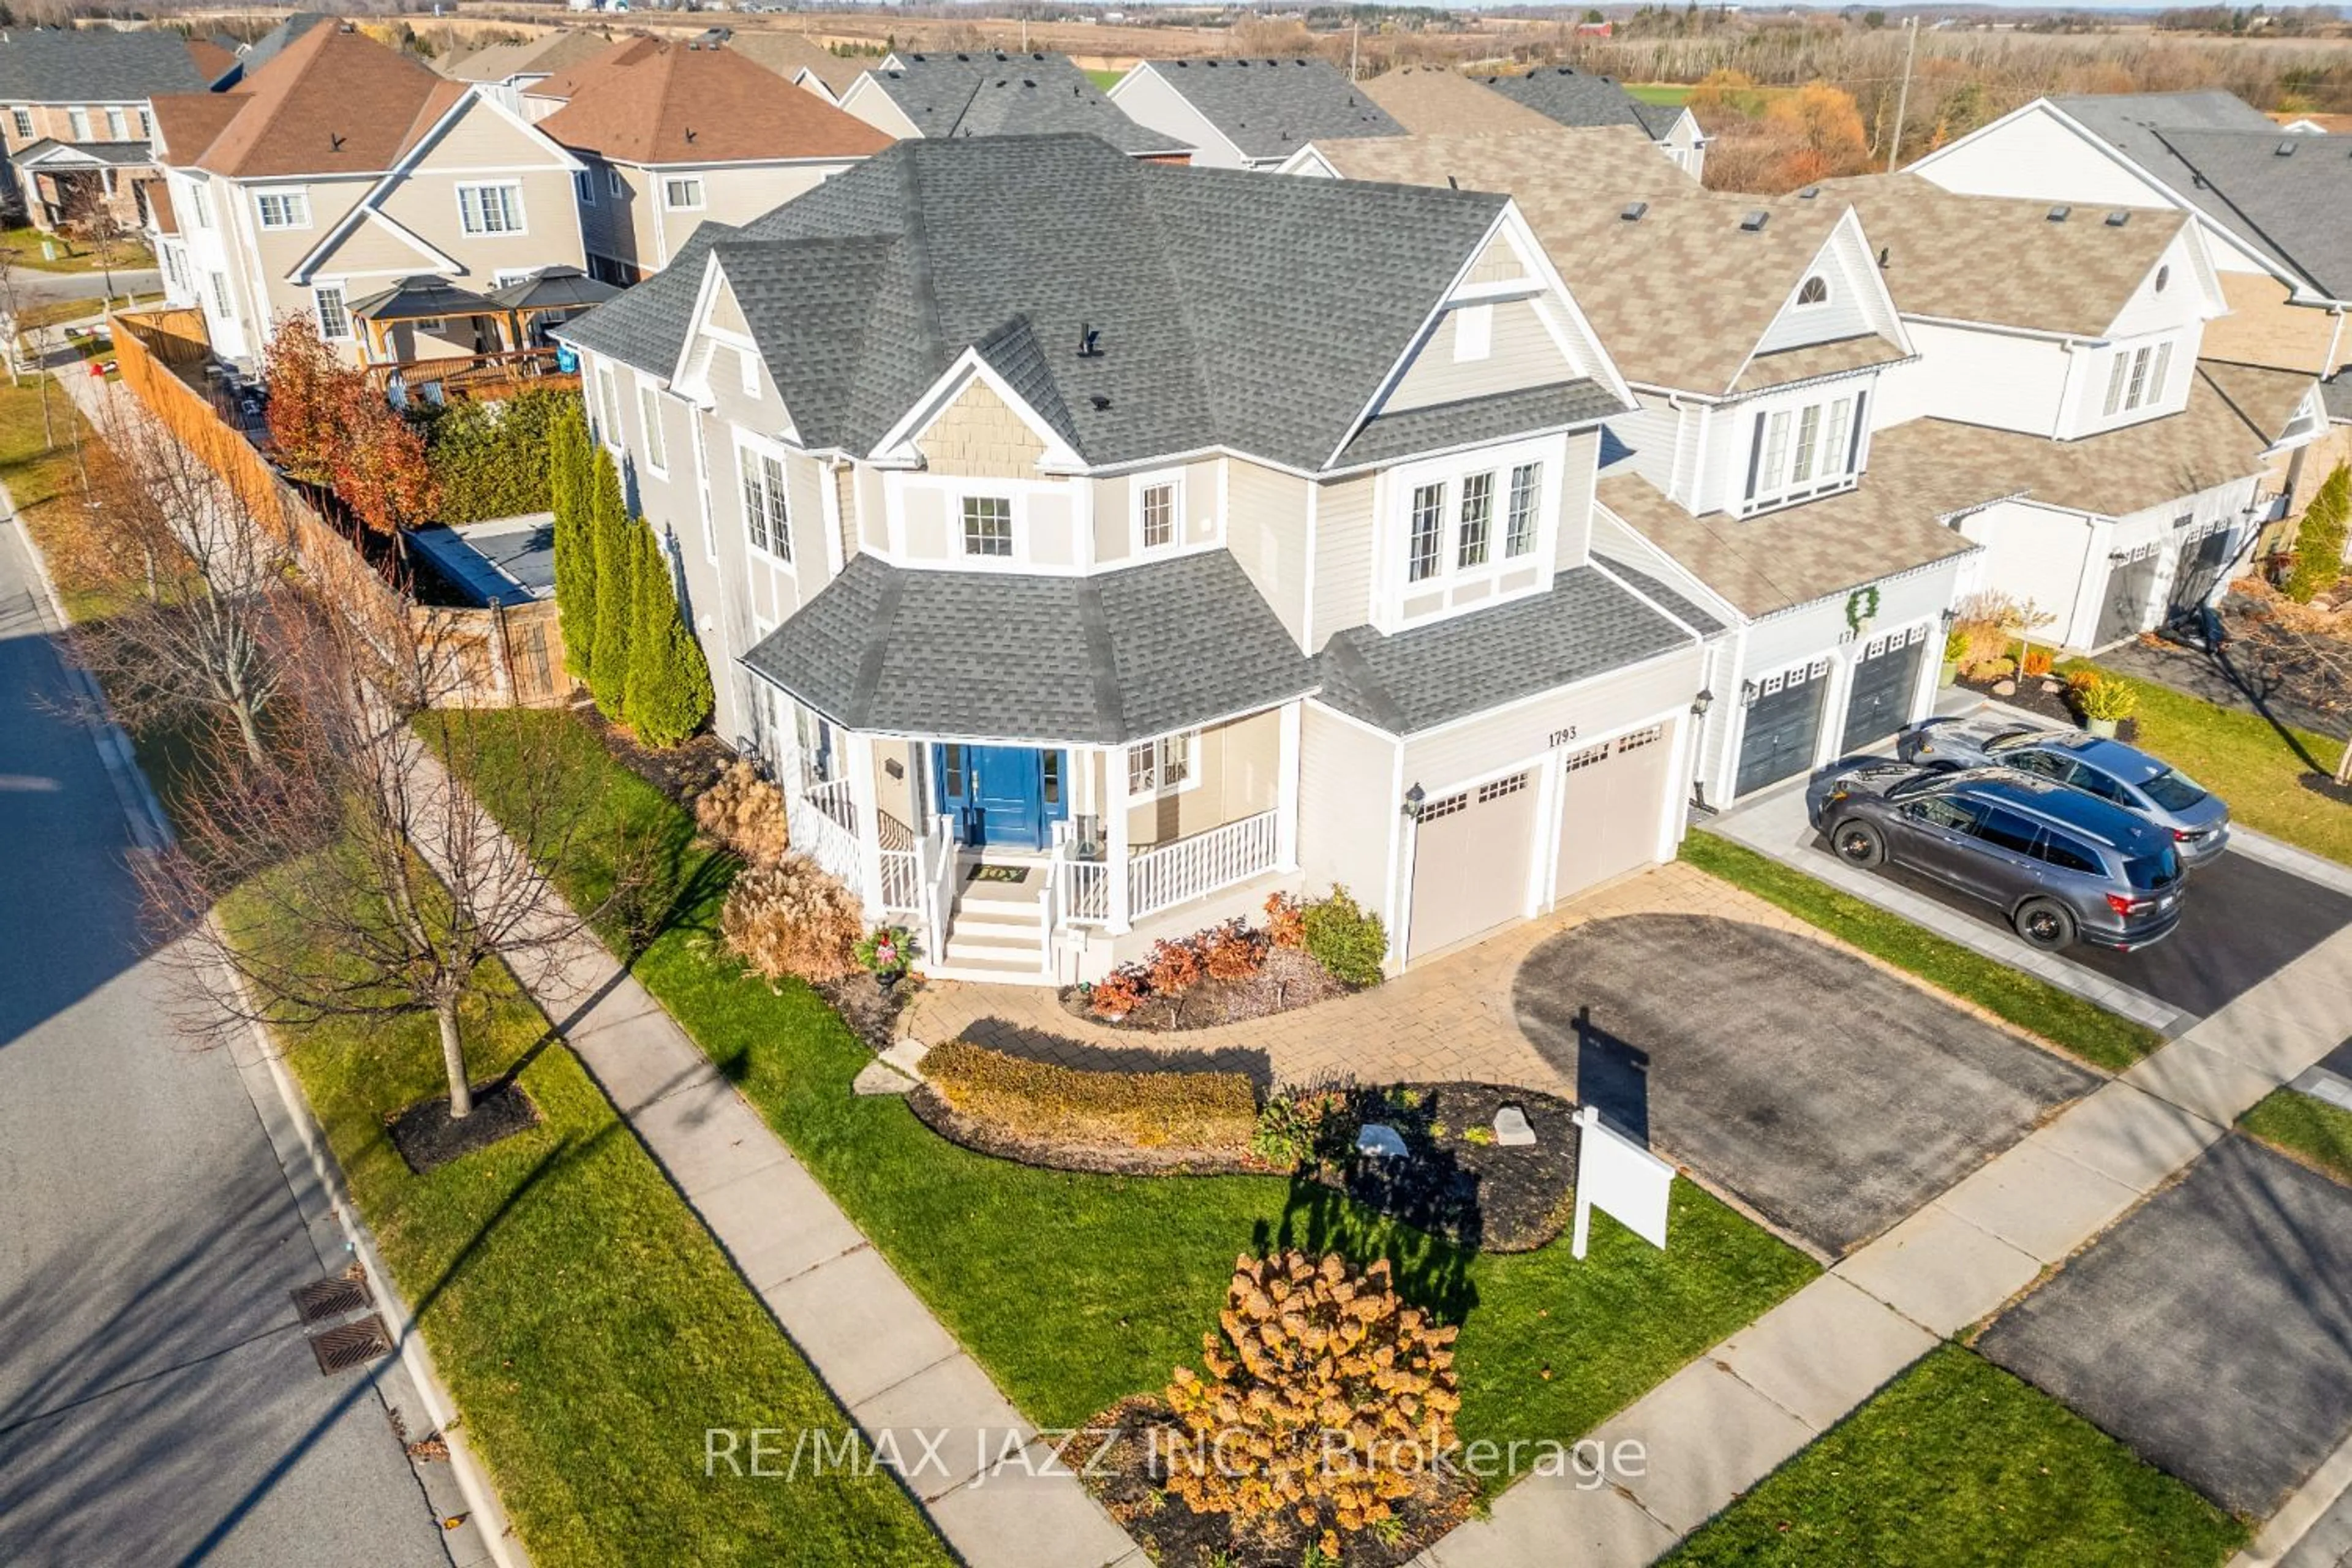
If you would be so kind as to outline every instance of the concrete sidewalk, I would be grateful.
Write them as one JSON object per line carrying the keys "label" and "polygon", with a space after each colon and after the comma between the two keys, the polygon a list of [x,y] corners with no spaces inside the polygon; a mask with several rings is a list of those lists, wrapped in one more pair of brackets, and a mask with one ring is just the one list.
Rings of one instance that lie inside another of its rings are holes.
{"label": "concrete sidewalk", "polygon": [[[583,934],[516,968],[525,986],[866,1438],[904,1458],[903,1478],[949,1545],[972,1568],[1095,1568],[1143,1563],[1141,1550],[1055,1458],[1049,1441],[1022,1416],[680,1026],[598,942]],[[420,743],[415,766],[433,775],[428,797],[471,805]],[[574,924],[569,907],[551,886],[539,906],[556,930]]]}
{"label": "concrete sidewalk", "polygon": [[1591,1435],[1609,1447],[1637,1439],[1646,1454],[1642,1474],[1528,1478],[1497,1499],[1490,1519],[1463,1526],[1423,1555],[1428,1568],[1497,1568],[1541,1561],[1575,1561],[1585,1568],[1632,1568],[1651,1562],[1766,1477],[1934,1345],[1990,1315],[2095,1237],[2221,1137],[2240,1113],[2334,1049],[2352,1015],[2352,931],[2341,931],[2066,1110],[1758,1321],[1703,1355]]}

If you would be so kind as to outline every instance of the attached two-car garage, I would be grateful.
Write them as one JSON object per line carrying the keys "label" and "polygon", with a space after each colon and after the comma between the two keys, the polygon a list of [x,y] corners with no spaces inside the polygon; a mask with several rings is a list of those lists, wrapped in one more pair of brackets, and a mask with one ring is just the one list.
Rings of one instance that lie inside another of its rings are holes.
{"label": "attached two-car garage", "polygon": [[1417,958],[1466,941],[1526,916],[1530,909],[1567,899],[1597,884],[1654,862],[1680,792],[1671,787],[1674,727],[1662,722],[1591,746],[1549,754],[1540,763],[1423,803],[1414,834],[1407,954]]}
{"label": "attached two-car garage", "polygon": [[[1738,796],[1808,773],[1819,762],[1822,735],[1833,701],[1834,675],[1844,659],[1821,657],[1754,682],[1741,725],[1735,792]],[[1835,734],[1839,756],[1861,752],[1890,737],[1914,718],[1931,631],[1925,623],[1868,639],[1855,651],[1846,671],[1844,704]]]}

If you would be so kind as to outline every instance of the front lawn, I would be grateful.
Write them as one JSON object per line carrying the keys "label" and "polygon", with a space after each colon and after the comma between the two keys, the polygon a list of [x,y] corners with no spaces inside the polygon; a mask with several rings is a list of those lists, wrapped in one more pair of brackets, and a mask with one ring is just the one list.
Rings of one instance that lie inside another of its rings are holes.
{"label": "front lawn", "polygon": [[2282,1088],[2274,1090],[2240,1117],[2237,1125],[2247,1133],[2347,1184],[2352,1184],[2352,1112],[2295,1089]]}
{"label": "front lawn", "polygon": [[[2152,682],[2102,669],[2138,693],[2137,744],[2177,767],[2227,801],[2235,822],[2338,862],[2352,864],[2352,807],[2313,786],[2332,773],[2342,755],[2345,742],[2291,728],[2285,732],[2257,714],[2223,708]],[[2070,664],[2064,669],[2096,667]]]}
{"label": "front lawn", "polygon": [[2115,1070],[2126,1068],[2162,1043],[2160,1033],[1932,932],[1919,925],[1717,835],[1700,831],[1686,836],[1681,858],[1701,869],[1756,895],[1857,948],[1979,1005],[2093,1064]]}
{"label": "front lawn", "polygon": [[[386,1028],[343,1022],[288,1035],[289,1056],[404,1295],[408,1299],[524,1545],[540,1568],[610,1563],[947,1563],[921,1515],[886,1474],[784,1479],[702,1476],[706,1428],[733,1426],[844,1429],[845,1415],[570,1051],[553,1045],[531,1058],[519,1079],[543,1118],[540,1126],[417,1177],[388,1139],[385,1114],[444,1091],[436,1034],[429,1017]],[[541,1037],[546,1023],[502,972],[468,1005],[471,1066],[478,1082],[510,1067]]]}
{"label": "front lawn", "polygon": [[[484,772],[474,781],[494,811],[513,789],[499,734],[554,726],[576,799],[600,826],[574,837],[575,847],[608,842],[614,828],[664,847],[681,894],[671,921],[633,970],[756,1106],[903,1276],[1031,1419],[1047,1427],[1080,1424],[1127,1394],[1163,1388],[1176,1364],[1200,1365],[1201,1334],[1213,1327],[1235,1255],[1285,1244],[1395,1258],[1403,1292],[1460,1321],[1463,1439],[1571,1439],[1813,1277],[1812,1262],[1686,1183],[1677,1188],[1671,1249],[1662,1255],[1603,1218],[1586,1263],[1572,1262],[1564,1242],[1527,1256],[1468,1255],[1372,1215],[1318,1185],[1263,1177],[1139,1178],[1046,1172],[982,1156],[939,1140],[895,1098],[855,1099],[847,1085],[869,1056],[820,997],[795,983],[774,988],[741,973],[718,949],[713,933],[728,865],[691,844],[691,821],[656,790],[612,762],[594,735],[565,712],[482,714]],[[610,862],[579,849],[555,877],[583,905],[601,902]]]}
{"label": "front lawn", "polygon": [[[0,250],[13,265],[45,272],[73,274],[100,272],[105,268],[92,247],[83,242],[26,226],[0,230]],[[152,268],[155,260],[144,244],[127,237],[115,242],[111,265],[115,272]],[[45,242],[58,253],[53,257],[44,256]]]}
{"label": "front lawn", "polygon": [[2195,1568],[2224,1563],[2246,1539],[2241,1523],[2053,1400],[1966,1349],[1949,1344],[1933,1352],[1688,1539],[1665,1563],[1678,1568],[1766,1564],[1869,1563],[1919,1568],[1980,1568],[1989,1564],[2066,1568]]}

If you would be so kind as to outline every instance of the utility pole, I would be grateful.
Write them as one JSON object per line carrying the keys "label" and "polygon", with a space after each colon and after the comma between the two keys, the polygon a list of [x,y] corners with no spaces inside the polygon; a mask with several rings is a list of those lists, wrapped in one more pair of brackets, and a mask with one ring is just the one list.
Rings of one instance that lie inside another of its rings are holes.
{"label": "utility pole", "polygon": [[1349,79],[1352,85],[1358,79],[1358,70],[1360,22],[1351,22]]}
{"label": "utility pole", "polygon": [[1915,15],[1906,18],[1907,40],[1904,70],[1898,96],[1897,111],[1891,134],[1887,173],[1891,174],[1895,172],[1905,118],[1907,111],[1907,99],[1916,51],[1918,17]]}

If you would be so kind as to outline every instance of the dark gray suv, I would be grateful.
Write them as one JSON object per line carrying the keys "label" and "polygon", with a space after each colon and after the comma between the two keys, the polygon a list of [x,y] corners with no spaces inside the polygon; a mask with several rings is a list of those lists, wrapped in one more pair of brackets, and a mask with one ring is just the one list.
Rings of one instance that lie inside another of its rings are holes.
{"label": "dark gray suv", "polygon": [[2053,952],[2081,942],[2128,952],[2168,936],[2179,920],[2183,869],[2169,832],[2110,802],[2047,779],[1997,765],[1954,772],[1923,769],[1898,762],[1881,762],[1824,774],[1808,787],[1809,817],[1837,854],[1853,865],[1898,865],[2000,907],[2021,939],[2039,949]]}

